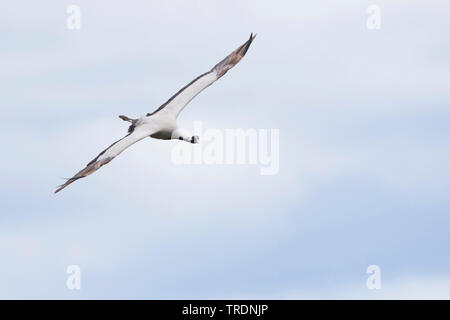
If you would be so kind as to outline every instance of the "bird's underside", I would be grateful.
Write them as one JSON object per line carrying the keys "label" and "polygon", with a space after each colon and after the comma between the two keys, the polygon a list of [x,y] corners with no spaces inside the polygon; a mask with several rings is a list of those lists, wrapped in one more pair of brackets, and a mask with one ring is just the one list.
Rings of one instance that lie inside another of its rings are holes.
{"label": "bird's underside", "polygon": [[70,178],[63,184],[58,187],[55,193],[60,191],[70,184],[79,179],[86,177],[94,172],[104,165],[108,163],[123,151],[133,144],[147,137],[162,139],[178,139],[193,143],[198,143],[198,137],[194,136],[190,136],[177,126],[177,118],[179,114],[190,101],[202,91],[221,77],[230,69],[238,63],[246,53],[256,35],[251,34],[249,39],[225,58],[217,64],[209,71],[196,78],[180,90],[156,110],[138,119],[132,119],[122,115],[118,116],[123,120],[132,123],[129,127],[127,135],[112,144],[86,165],[86,167]]}

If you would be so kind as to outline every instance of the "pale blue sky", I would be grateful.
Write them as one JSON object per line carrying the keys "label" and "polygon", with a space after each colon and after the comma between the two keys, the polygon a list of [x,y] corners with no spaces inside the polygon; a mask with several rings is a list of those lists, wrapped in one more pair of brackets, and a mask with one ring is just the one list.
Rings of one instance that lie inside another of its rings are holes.
{"label": "pale blue sky", "polygon": [[[450,298],[449,214],[450,142],[450,57],[449,1],[278,1],[189,1],[107,1],[16,1],[2,4],[0,12],[0,99],[3,143],[0,190],[0,298],[177,298]],[[280,129],[280,174],[262,177],[255,166],[174,165],[169,156],[175,142],[148,139],[138,143],[89,178],[78,181],[56,196],[52,193],[62,179],[75,173],[109,144],[125,134],[127,125],[117,118],[120,113],[135,117],[152,111],[193,78],[206,71],[254,32],[259,34],[242,63],[199,96],[182,112],[180,123],[191,130],[195,120],[201,120],[205,128]],[[66,266],[78,264],[82,271],[82,290],[70,292],[66,287]],[[81,7],[82,29],[74,32],[66,29],[66,6],[76,4]],[[373,264],[381,266],[382,290],[373,291],[366,289],[366,267]],[[377,3],[382,11],[381,30],[366,29],[367,6]]]}

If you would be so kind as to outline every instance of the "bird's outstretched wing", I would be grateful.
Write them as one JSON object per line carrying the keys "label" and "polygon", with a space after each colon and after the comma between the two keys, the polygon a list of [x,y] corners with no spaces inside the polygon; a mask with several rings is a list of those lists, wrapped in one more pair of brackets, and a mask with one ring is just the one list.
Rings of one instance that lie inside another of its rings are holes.
{"label": "bird's outstretched wing", "polygon": [[146,115],[150,116],[158,112],[166,112],[174,115],[177,117],[182,110],[194,97],[221,77],[230,69],[238,63],[246,53],[256,35],[251,34],[249,40],[235,50],[224,59],[217,64],[209,71],[196,78],[180,90],[166,102],[153,112]]}
{"label": "bird's outstretched wing", "polygon": [[67,180],[64,184],[60,185],[55,192],[56,193],[60,191],[70,184],[79,179],[87,176],[91,174],[97,170],[104,165],[108,163],[123,151],[133,144],[155,132],[147,128],[143,128],[137,127],[137,128],[119,140],[115,142],[106,149],[99,154],[99,155],[86,165],[86,167],[80,171],[71,178]]}

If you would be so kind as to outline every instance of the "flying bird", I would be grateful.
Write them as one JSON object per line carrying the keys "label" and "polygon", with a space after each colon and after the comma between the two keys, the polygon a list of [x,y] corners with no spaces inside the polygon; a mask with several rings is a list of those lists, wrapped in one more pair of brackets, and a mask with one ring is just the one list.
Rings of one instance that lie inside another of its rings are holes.
{"label": "flying bird", "polygon": [[108,163],[126,149],[135,143],[147,137],[166,140],[177,139],[185,141],[194,144],[199,142],[199,137],[190,135],[187,131],[178,127],[177,120],[179,114],[188,103],[202,91],[224,75],[229,70],[239,62],[245,55],[256,35],[252,33],[249,39],[217,64],[209,71],[200,75],[180,90],[153,112],[147,114],[137,119],[132,119],[123,115],[118,116],[123,120],[131,123],[128,129],[128,134],[112,144],[86,165],[86,167],[67,180],[64,184],[60,185],[55,192],[56,193],[60,191],[75,181],[91,174],[104,165]]}

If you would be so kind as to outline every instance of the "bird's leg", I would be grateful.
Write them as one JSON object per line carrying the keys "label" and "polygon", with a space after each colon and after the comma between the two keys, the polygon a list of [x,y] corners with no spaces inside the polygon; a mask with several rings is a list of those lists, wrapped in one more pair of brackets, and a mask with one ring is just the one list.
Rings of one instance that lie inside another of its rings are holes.
{"label": "bird's leg", "polygon": [[135,122],[135,119],[131,119],[126,116],[122,115],[119,115],[119,118],[123,119],[121,120],[127,121],[133,123],[134,120]]}

